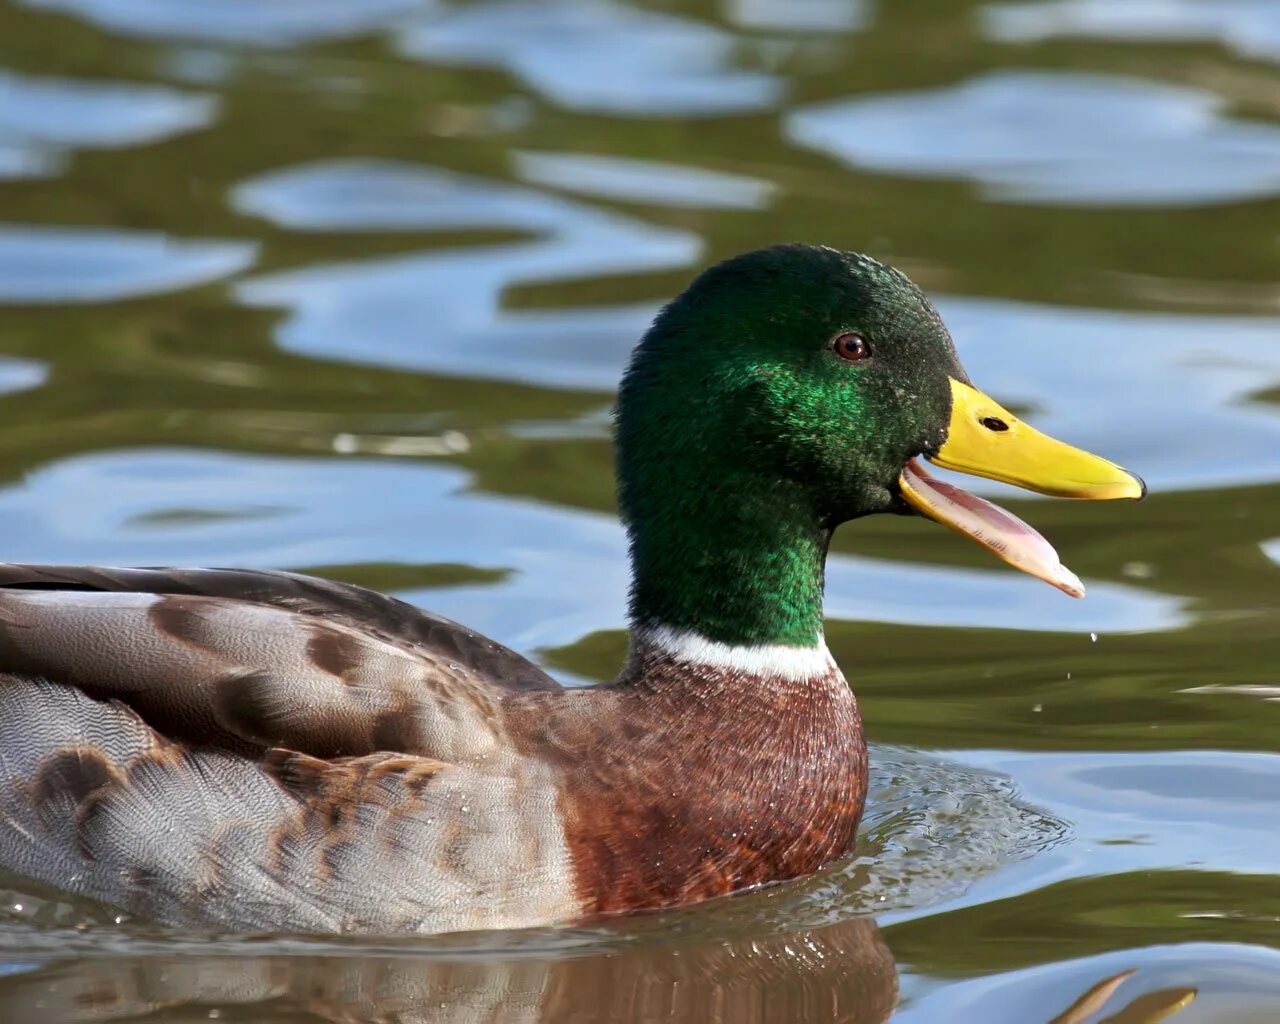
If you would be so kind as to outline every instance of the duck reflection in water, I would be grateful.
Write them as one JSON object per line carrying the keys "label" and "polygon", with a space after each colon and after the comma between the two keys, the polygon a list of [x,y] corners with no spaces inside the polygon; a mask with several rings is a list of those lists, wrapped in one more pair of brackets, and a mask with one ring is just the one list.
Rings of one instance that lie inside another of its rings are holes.
{"label": "duck reflection in water", "polygon": [[887,1020],[897,1004],[898,986],[893,958],[874,920],[864,916],[818,930],[761,938],[681,945],[669,942],[576,954],[571,948],[558,955],[416,953],[407,947],[401,955],[370,955],[358,945],[346,956],[90,957],[56,963],[0,980],[0,1000],[14,1021],[102,1022],[111,1021],[252,1021],[264,1024],[375,1021],[391,1024],[475,1024],[497,1022],[677,1021],[736,1024],[775,1022],[879,1022]]}
{"label": "duck reflection in water", "polygon": [[[705,1024],[879,1024],[891,1018],[899,1001],[895,960],[873,917],[856,917],[825,928],[762,938],[675,945],[667,941],[578,954],[567,948],[559,956],[438,952],[425,956],[406,948],[401,954],[368,955],[357,946],[348,955],[90,956],[55,962],[0,979],[0,998],[14,1021],[101,1022],[140,1021],[252,1021],[264,1024],[376,1021],[388,1024],[491,1024],[495,1022],[615,1022],[666,1021]],[[1045,1024],[1080,1024],[1097,1019],[1117,1024],[1156,1024],[1175,1015],[1195,999],[1195,989],[1167,988],[1130,997],[1122,990],[1136,971],[1128,970],[1097,981],[1060,1014],[1046,1005]]]}

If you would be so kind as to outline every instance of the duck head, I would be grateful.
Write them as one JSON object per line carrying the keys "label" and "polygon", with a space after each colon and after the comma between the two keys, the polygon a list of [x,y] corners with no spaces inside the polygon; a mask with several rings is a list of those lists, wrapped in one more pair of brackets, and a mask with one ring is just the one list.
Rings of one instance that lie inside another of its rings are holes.
{"label": "duck head", "polygon": [[[1088,499],[1139,498],[1146,493],[1142,480],[1113,463],[1041,434],[975,387],[961,365],[948,331],[925,295],[901,272],[859,254],[806,245],[782,245],[742,255],[710,268],[660,313],[634,354],[620,393],[618,416],[620,497],[638,573],[632,600],[642,614],[676,569],[659,565],[661,558],[687,558],[711,578],[714,558],[743,558],[768,575],[769,559],[741,534],[755,530],[762,545],[774,544],[775,559],[794,562],[795,537],[809,533],[825,555],[825,536],[841,522],[876,513],[920,514],[965,534],[1002,559],[1078,598],[1084,588],[1039,534],[1010,513],[928,473],[922,461],[1052,495]],[[803,570],[795,563],[770,579],[775,589]]]}

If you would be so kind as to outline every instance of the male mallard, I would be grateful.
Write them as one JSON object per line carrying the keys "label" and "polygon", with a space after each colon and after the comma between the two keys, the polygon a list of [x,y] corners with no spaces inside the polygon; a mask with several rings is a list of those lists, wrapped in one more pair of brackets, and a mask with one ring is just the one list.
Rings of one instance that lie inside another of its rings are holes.
{"label": "male mallard", "polygon": [[1142,497],[1142,482],[1116,465],[1041,435],[971,386],[938,314],[905,275],[862,255],[789,244],[746,254],[710,268],[660,314],[636,350],[622,383],[617,412],[620,501],[632,544],[631,645],[628,663],[614,683],[567,691],[522,657],[451,622],[357,587],[277,572],[4,566],[0,574],[0,867],[160,922],[227,929],[422,932],[537,925],[644,908],[669,907],[813,872],[850,851],[865,797],[868,761],[856,701],[822,639],[822,588],[827,543],[836,525],[871,513],[916,511],[967,534],[1008,562],[1078,597],[1083,587],[1038,534],[1004,510],[928,475],[916,458],[1047,493],[1082,498]]}

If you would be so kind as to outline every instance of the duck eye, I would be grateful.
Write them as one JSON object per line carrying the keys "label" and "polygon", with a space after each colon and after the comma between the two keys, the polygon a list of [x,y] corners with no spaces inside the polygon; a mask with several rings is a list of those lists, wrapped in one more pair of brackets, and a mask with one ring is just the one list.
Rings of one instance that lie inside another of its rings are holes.
{"label": "duck eye", "polygon": [[860,334],[853,332],[842,332],[835,337],[832,344],[836,354],[847,361],[860,361],[869,358],[871,354],[870,344]]}

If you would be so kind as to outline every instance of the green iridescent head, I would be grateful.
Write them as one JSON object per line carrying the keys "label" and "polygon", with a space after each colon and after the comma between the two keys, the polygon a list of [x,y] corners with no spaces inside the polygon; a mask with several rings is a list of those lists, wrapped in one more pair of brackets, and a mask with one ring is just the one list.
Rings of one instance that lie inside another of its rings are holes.
{"label": "green iridescent head", "polygon": [[949,379],[964,376],[947,330],[922,292],[901,273],[864,256],[808,245],[782,245],[738,256],[708,269],[662,312],[635,351],[622,385],[618,409],[618,433],[623,510],[632,522],[658,513],[670,502],[675,479],[694,470],[704,486],[728,475],[758,476],[758,487],[788,486],[827,527],[860,515],[890,510],[896,504],[895,483],[906,459],[943,443],[951,404]]}
{"label": "green iridescent head", "polygon": [[[634,566],[633,609],[640,618],[709,632],[728,642],[813,642],[820,625],[821,563],[831,529],[846,520],[870,513],[905,510],[895,485],[907,459],[943,443],[951,402],[949,378],[965,379],[946,328],[919,289],[902,274],[867,257],[816,246],[781,245],[735,257],[707,270],[661,312],[634,353],[621,388],[617,413],[620,501],[631,534]],[[727,559],[744,560],[769,585],[792,596],[792,606],[757,624],[758,615],[722,593],[723,615],[698,607],[700,595],[723,586]],[[820,579],[811,578],[816,555]]]}
{"label": "green iridescent head", "polygon": [[634,353],[622,384],[617,413],[620,505],[632,541],[632,620],[640,626],[664,625],[728,644],[814,645],[820,636],[823,570],[830,533],[839,523],[875,512],[917,512],[969,535],[997,556],[1077,597],[1084,587],[1035,531],[999,508],[929,475],[914,459],[921,454],[944,466],[1049,493],[1084,498],[1141,497],[1142,481],[1112,463],[1039,434],[970,384],[943,323],[921,291],[901,273],[862,255],[807,245],[782,245],[735,257],[706,271],[660,313]]}

